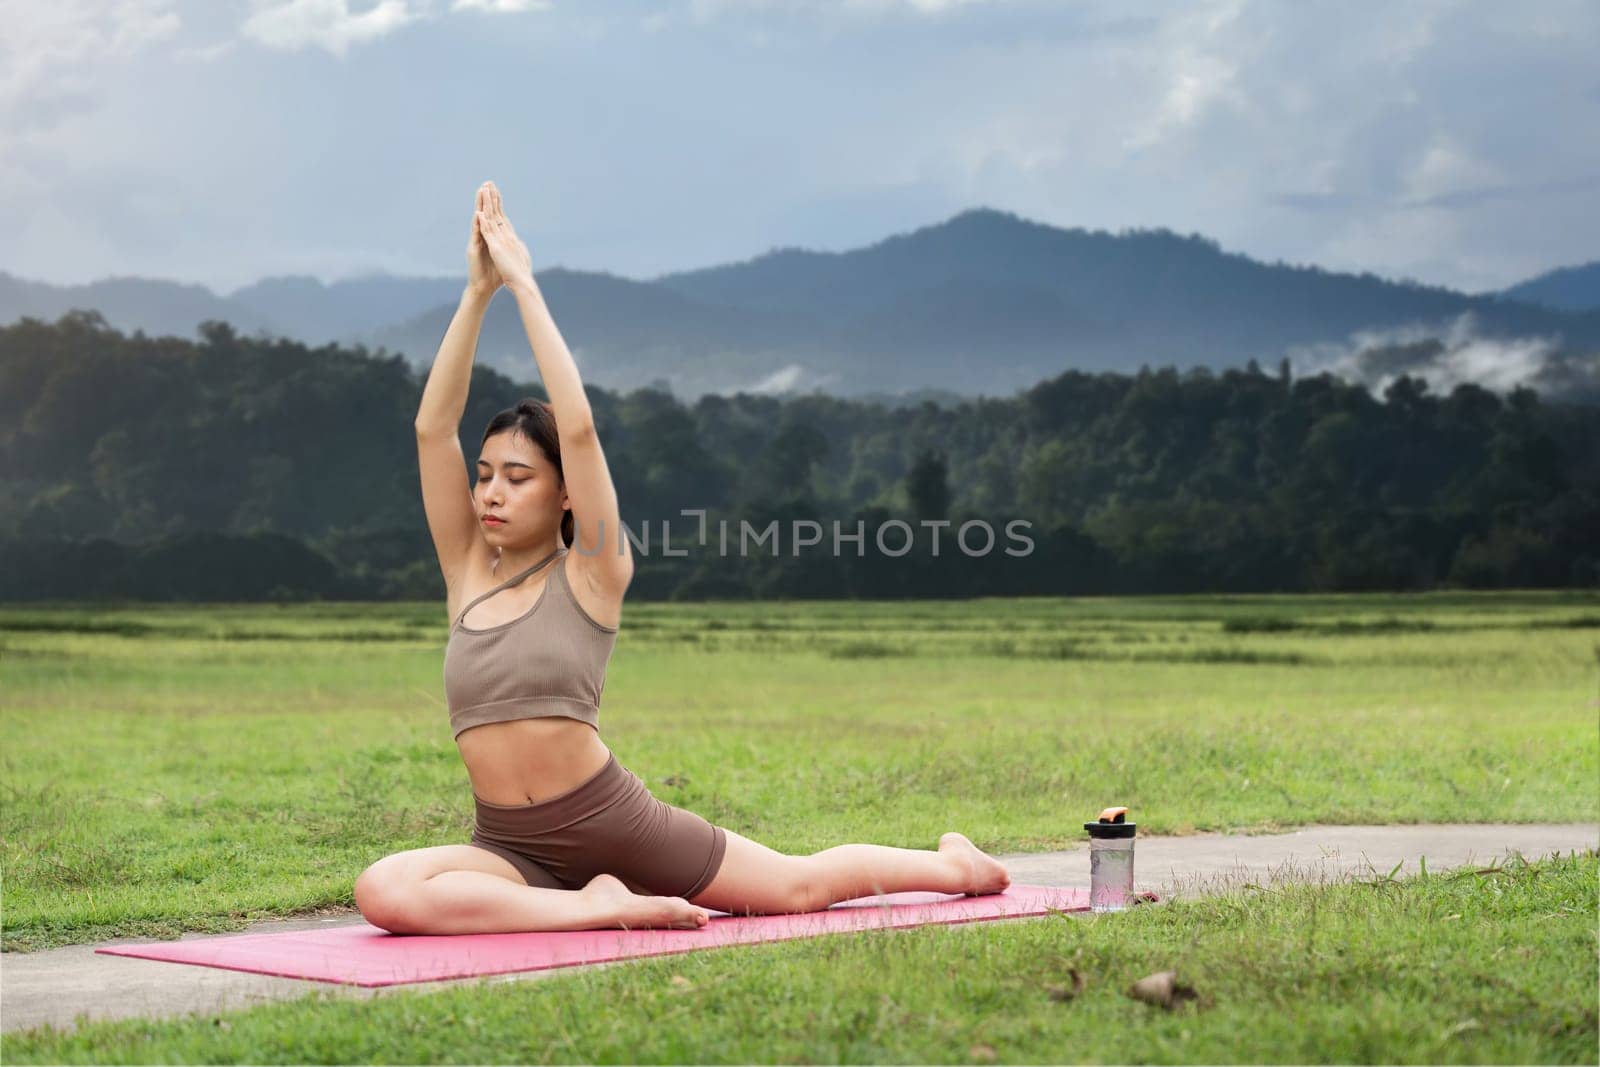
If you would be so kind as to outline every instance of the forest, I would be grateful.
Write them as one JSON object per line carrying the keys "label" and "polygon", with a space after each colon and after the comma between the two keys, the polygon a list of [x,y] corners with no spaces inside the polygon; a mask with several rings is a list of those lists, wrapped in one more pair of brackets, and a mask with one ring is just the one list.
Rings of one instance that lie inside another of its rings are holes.
{"label": "forest", "polygon": [[[1307,592],[1600,586],[1600,422],[1594,408],[1547,402],[1526,386],[1504,395],[1468,383],[1436,396],[1422,379],[1400,375],[1380,395],[1327,374],[1292,379],[1287,361],[1268,373],[1252,361],[1242,370],[1143,366],[1136,374],[1067,370],[1011,395],[895,406],[818,394],[706,394],[686,403],[662,388],[587,389],[637,563],[630,597],[659,600]],[[120,333],[94,311],[71,311],[52,323],[26,317],[0,329],[0,600],[204,601],[441,599],[445,591],[422,512],[412,423],[425,379],[397,353],[240,334],[224,321],[205,322],[197,340]],[[543,388],[477,365],[461,429],[469,465],[491,416]],[[992,551],[960,551],[953,531],[980,520],[995,532]],[[777,521],[784,536],[740,551],[741,523],[759,531]],[[822,527],[821,543],[794,550],[788,533],[796,523]],[[832,552],[832,525],[867,536]],[[909,552],[904,533],[872,535],[896,519],[917,534]],[[948,521],[937,556],[925,531]],[[665,521],[671,521],[673,555],[658,550]],[[717,528],[727,523],[728,551],[719,550]],[[653,528],[650,553],[638,548],[644,529]],[[712,536],[697,543],[700,510]]]}

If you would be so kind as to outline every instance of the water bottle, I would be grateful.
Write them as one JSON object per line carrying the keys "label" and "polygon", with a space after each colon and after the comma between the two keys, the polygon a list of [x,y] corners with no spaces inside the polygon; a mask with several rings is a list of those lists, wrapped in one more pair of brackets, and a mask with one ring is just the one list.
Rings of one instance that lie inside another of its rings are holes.
{"label": "water bottle", "polygon": [[1134,843],[1136,824],[1126,821],[1127,807],[1109,807],[1102,811],[1097,821],[1083,824],[1090,835],[1090,909],[1095,913],[1127,910],[1134,900]]}

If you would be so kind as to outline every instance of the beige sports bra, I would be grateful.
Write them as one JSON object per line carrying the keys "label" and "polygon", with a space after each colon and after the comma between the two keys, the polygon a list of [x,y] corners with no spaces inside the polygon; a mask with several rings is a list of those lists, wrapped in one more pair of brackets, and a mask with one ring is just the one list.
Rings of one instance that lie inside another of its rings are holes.
{"label": "beige sports bra", "polygon": [[[444,660],[444,682],[453,737],[474,726],[525,718],[554,716],[578,719],[598,729],[598,712],[608,664],[618,630],[598,623],[579,604],[569,584],[564,561],[570,550],[563,548],[471,601],[457,615],[448,636]],[[532,607],[517,619],[482,630],[469,629],[461,622],[472,607],[497,592],[521,582],[553,560],[556,567]]]}

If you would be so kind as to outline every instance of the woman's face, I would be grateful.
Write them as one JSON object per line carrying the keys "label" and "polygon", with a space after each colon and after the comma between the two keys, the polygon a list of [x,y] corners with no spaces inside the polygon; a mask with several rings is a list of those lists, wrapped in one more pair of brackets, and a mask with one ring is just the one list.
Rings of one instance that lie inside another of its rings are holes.
{"label": "woman's face", "polygon": [[[481,530],[490,545],[501,546],[543,543],[550,540],[560,527],[564,510],[569,504],[557,470],[540,449],[518,433],[507,431],[492,436],[484,444],[477,462],[477,480],[472,490]],[[505,520],[503,524],[484,521],[491,515]]]}

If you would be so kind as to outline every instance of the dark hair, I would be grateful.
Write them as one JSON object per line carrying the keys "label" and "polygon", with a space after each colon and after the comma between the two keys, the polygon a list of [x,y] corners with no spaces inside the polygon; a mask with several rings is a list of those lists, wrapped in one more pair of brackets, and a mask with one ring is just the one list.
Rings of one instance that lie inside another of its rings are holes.
{"label": "dark hair", "polygon": [[[508,431],[519,433],[540,448],[564,482],[558,432],[554,412],[549,404],[534,398],[524,398],[515,407],[497,413],[489,422],[484,432],[480,447],[493,436]],[[574,518],[570,509],[566,509],[561,525],[560,533],[564,545],[570,548],[574,539]]]}

